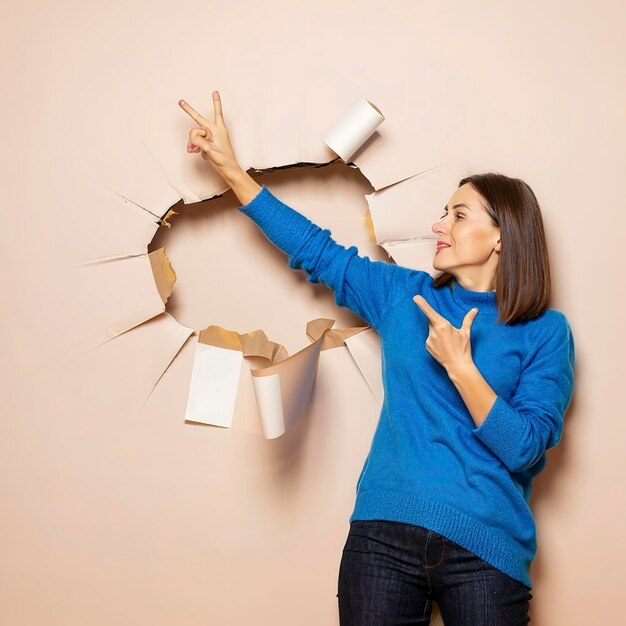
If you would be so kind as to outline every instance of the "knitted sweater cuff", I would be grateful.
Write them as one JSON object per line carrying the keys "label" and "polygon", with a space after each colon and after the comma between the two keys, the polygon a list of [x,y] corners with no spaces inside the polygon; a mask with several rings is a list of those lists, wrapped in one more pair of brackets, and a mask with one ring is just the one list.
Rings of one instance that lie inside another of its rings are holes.
{"label": "knitted sweater cuff", "polygon": [[482,423],[472,431],[504,464],[511,472],[522,471],[527,463],[528,455],[524,449],[524,442],[528,441],[528,435],[527,430],[529,426],[528,420],[506,402],[501,396],[497,395],[493,406]]}

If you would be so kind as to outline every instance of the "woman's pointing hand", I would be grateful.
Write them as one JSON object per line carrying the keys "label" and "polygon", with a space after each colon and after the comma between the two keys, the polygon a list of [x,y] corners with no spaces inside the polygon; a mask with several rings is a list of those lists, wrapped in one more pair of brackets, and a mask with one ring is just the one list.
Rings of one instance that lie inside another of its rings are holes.
{"label": "woman's pointing hand", "polygon": [[471,351],[470,334],[472,323],[478,312],[474,307],[465,316],[461,328],[456,328],[445,318],[432,308],[430,304],[420,295],[415,295],[413,300],[429,319],[429,335],[425,344],[428,351],[446,370],[450,374],[455,368],[462,367],[473,362]]}
{"label": "woman's pointing hand", "polygon": [[236,172],[241,170],[233,150],[223,116],[220,97],[218,91],[213,91],[213,98],[215,121],[210,122],[198,113],[187,103],[183,100],[179,100],[179,106],[196,122],[197,127],[190,130],[187,145],[187,151],[191,153],[200,152],[203,159],[209,161],[218,174],[226,179]]}

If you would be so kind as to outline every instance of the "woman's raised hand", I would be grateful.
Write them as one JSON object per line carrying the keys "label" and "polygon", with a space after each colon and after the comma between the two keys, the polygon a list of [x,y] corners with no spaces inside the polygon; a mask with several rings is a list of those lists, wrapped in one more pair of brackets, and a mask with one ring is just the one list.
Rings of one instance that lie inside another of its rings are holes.
{"label": "woman's raised hand", "polygon": [[191,153],[200,152],[203,159],[209,161],[216,171],[225,179],[229,179],[235,173],[241,170],[233,150],[223,116],[220,97],[218,91],[213,91],[213,98],[215,118],[214,123],[210,122],[198,113],[187,103],[183,100],[179,100],[180,107],[191,116],[198,126],[190,130],[187,146],[187,151]]}

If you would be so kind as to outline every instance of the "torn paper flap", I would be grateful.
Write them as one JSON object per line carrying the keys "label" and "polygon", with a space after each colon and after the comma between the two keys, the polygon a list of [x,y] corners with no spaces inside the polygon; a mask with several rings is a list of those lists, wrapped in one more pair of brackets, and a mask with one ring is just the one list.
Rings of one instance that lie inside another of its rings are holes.
{"label": "torn paper flap", "polygon": [[283,402],[281,384],[281,379],[279,374],[273,374],[265,376],[252,376],[252,380],[264,434],[267,439],[273,439],[282,435],[286,430],[286,421],[283,409]]}
{"label": "torn paper flap", "polygon": [[[366,327],[332,329],[333,319],[319,318],[307,323],[307,334],[312,343],[290,357],[282,345],[269,340],[262,330],[241,334],[214,325],[200,331],[197,349],[192,373],[185,419],[250,432],[260,432],[268,439],[276,438],[292,427],[306,408],[310,399],[322,350],[345,346],[346,339],[363,331]],[[251,411],[249,388],[251,384],[254,393],[255,411]],[[254,424],[250,416],[254,414],[259,423]],[[244,360],[250,375],[245,376]],[[259,366],[254,369],[249,367],[251,363]]]}
{"label": "torn paper flap", "polygon": [[172,225],[168,220],[174,216],[179,214],[179,212],[175,211],[171,208],[166,212],[166,213],[160,220],[160,225],[171,229]]}
{"label": "torn paper flap", "polygon": [[366,196],[375,230],[376,241],[380,246],[385,243],[418,238],[435,242],[436,236],[432,230],[432,226],[440,217],[450,198],[457,188],[459,181],[468,173],[467,166],[451,162],[434,168]]}
{"label": "torn paper flap", "polygon": [[385,118],[379,108],[369,100],[362,98],[349,108],[322,138],[324,143],[347,163],[356,152],[372,135]]}
{"label": "torn paper flap", "polygon": [[197,341],[185,416],[185,420],[231,428],[243,356],[240,350],[227,349],[207,344]]}
{"label": "torn paper flap", "polygon": [[[190,328],[184,327],[166,311],[159,315],[99,346],[95,349],[63,364],[63,375],[78,395],[98,389],[107,396],[102,402],[111,407],[124,407],[128,410],[141,409],[170,367],[193,332]],[[62,365],[57,361],[57,368]]]}
{"label": "torn paper flap", "polygon": [[418,238],[413,240],[385,243],[382,246],[397,265],[415,270],[428,272],[433,277],[439,273],[433,266],[433,259],[436,251],[435,244],[432,240],[425,240]]}
{"label": "torn paper flap", "polygon": [[377,244],[376,237],[375,229],[370,210],[368,209],[365,214],[364,217],[365,228],[367,233],[369,243]]}
{"label": "torn paper flap", "polygon": [[246,358],[259,358],[266,361],[265,365],[277,363],[289,357],[285,348],[280,344],[270,341],[262,330],[256,330],[243,334],[215,325],[212,325],[200,331],[198,341],[203,343],[228,349],[241,351]]}
{"label": "torn paper flap", "polygon": [[372,328],[368,328],[364,332],[356,333],[345,340],[346,345],[359,370],[373,395],[380,405],[382,404],[384,396],[384,391],[382,375],[382,363],[380,337],[376,331]]}
{"label": "torn paper flap", "polygon": [[[153,238],[159,227],[159,216],[158,209],[140,204],[134,200],[120,193],[109,185],[96,180],[76,177],[67,182],[71,195],[50,198],[50,210],[58,212],[66,220],[71,221],[71,228],[81,236],[69,238],[64,243],[62,253],[69,266],[80,266],[108,258],[118,258],[142,252]],[[70,202],[69,198],[78,198],[78,201]]]}
{"label": "torn paper flap", "polygon": [[330,318],[317,318],[307,323],[306,334],[312,342],[322,339],[322,350],[330,349],[343,346],[347,338],[371,328],[370,326],[349,327],[333,329],[334,319]]}
{"label": "torn paper flap", "polygon": [[[159,258],[159,253],[151,257],[147,252],[125,257],[99,260],[82,267],[73,268],[69,276],[75,290],[82,294],[80,314],[73,317],[69,352],[73,355],[84,353],[164,312],[165,307],[162,295],[157,287],[153,270],[154,260]],[[161,288],[165,294],[169,288],[168,283],[173,277],[168,275],[165,267],[161,265],[164,273]]]}
{"label": "torn paper flap", "polygon": [[427,271],[433,276],[435,272],[432,264],[436,250],[436,237],[431,226],[438,220],[459,182],[468,172],[467,166],[451,160],[448,164],[436,167],[366,196],[374,229],[376,241],[398,265],[418,270]]}
{"label": "torn paper flap", "polygon": [[171,294],[176,278],[174,270],[170,263],[164,249],[166,248],[162,247],[148,254],[149,257],[155,283],[158,292],[164,304],[166,304],[168,299]]}
{"label": "torn paper flap", "polygon": [[[267,368],[250,371],[254,386],[265,437],[269,439],[282,435],[286,430],[293,426],[308,404],[311,396],[319,362],[319,356],[322,348],[323,336],[315,342],[288,358]],[[269,381],[257,380],[270,377]]]}

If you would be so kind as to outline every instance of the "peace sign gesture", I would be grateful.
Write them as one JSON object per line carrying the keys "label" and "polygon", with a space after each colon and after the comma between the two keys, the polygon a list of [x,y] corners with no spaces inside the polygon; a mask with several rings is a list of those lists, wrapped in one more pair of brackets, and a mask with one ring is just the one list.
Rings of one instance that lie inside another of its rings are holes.
{"label": "peace sign gesture", "polygon": [[187,151],[191,153],[200,152],[203,159],[209,161],[214,168],[222,177],[226,178],[241,169],[238,163],[233,150],[223,116],[221,100],[218,91],[213,91],[213,99],[215,118],[214,122],[210,122],[193,109],[190,105],[183,100],[179,100],[179,106],[196,122],[197,127],[190,130],[187,145]]}
{"label": "peace sign gesture", "polygon": [[448,372],[469,363],[473,363],[471,352],[470,332],[473,321],[478,312],[478,308],[473,308],[465,315],[461,329],[455,327],[445,318],[432,308],[425,298],[420,295],[415,295],[413,300],[425,314],[429,321],[429,335],[425,344],[428,351]]}

